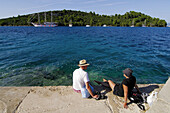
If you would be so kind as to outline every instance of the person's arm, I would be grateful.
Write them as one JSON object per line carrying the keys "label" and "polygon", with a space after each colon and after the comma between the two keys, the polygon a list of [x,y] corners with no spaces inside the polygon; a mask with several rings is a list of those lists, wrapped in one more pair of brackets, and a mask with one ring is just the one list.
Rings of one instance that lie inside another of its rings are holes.
{"label": "person's arm", "polygon": [[86,88],[90,94],[93,98],[97,98],[98,96],[93,94],[93,93],[90,87],[89,82],[86,82]]}
{"label": "person's arm", "polygon": [[128,108],[127,103],[128,91],[128,87],[127,86],[123,84],[124,96],[124,108]]}

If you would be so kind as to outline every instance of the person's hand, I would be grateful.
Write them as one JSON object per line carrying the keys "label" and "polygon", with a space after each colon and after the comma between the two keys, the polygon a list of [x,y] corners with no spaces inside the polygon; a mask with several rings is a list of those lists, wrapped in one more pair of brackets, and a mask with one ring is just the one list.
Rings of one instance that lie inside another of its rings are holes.
{"label": "person's hand", "polygon": [[94,99],[98,98],[98,95],[94,95],[93,97]]}
{"label": "person's hand", "polygon": [[128,109],[126,108],[128,108],[126,101],[124,104],[124,108]]}

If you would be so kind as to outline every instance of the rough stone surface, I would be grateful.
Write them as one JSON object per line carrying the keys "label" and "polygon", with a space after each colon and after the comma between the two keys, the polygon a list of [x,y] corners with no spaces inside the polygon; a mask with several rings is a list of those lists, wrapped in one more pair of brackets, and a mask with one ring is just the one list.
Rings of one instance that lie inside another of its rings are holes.
{"label": "rough stone surface", "polygon": [[[98,101],[94,99],[83,99],[80,94],[74,92],[72,88],[72,86],[49,86],[47,87],[0,87],[0,113],[96,113],[142,113],[146,112],[139,109],[137,105],[133,103],[129,103],[128,108],[129,109],[124,109],[123,106],[123,99],[124,98],[113,95],[112,91],[103,87],[99,86],[94,86],[94,88],[107,96],[107,99],[99,100]],[[164,84],[140,84],[138,85],[141,91],[144,92],[150,93],[153,91],[158,91],[162,88],[162,86],[163,88],[160,93],[159,94],[157,102],[153,103],[152,107],[149,109],[148,105],[144,104],[146,110],[148,110],[148,113],[159,112],[163,112],[170,111],[169,106],[169,102],[168,97],[164,97],[164,93],[165,91],[169,92],[170,91],[166,88],[169,88],[169,81],[167,81],[166,85],[163,87],[163,85]],[[162,100],[166,98],[166,101]],[[159,103],[161,104],[156,104]]]}
{"label": "rough stone surface", "polygon": [[7,108],[6,104],[2,101],[0,101],[0,113],[6,113],[7,112]]}
{"label": "rough stone surface", "polygon": [[[110,93],[107,93],[108,98],[108,102],[111,108],[114,113],[145,113],[147,109],[148,111],[149,107],[147,104],[143,104],[144,108],[145,106],[145,111],[141,110],[137,105],[138,104],[132,103],[131,104],[129,100],[128,103],[128,109],[124,109],[123,106],[124,98],[122,97],[117,96],[113,95],[113,92],[108,92]],[[139,88],[141,92],[151,93],[152,91],[156,91],[160,92],[159,91],[163,86],[163,84],[158,84],[160,85],[156,84],[138,84]]]}
{"label": "rough stone surface", "polygon": [[93,99],[83,99],[80,94],[73,92],[72,88],[71,86],[65,87],[67,86],[60,86],[56,87],[52,86],[54,87],[45,87],[33,88],[30,93],[23,101],[18,108],[16,112],[17,113],[111,113],[111,111],[108,106],[106,100],[101,100],[97,101]]}
{"label": "rough stone surface", "polygon": [[170,103],[170,77],[164,86],[161,90],[159,94],[158,93],[158,98],[162,99],[163,100],[168,103]]}
{"label": "rough stone surface", "polygon": [[164,86],[158,94],[158,96],[157,100],[153,102],[152,106],[150,108],[146,113],[170,113],[170,77]]}
{"label": "rough stone surface", "polygon": [[30,87],[0,87],[0,105],[2,109],[0,109],[0,111],[4,111],[5,112],[0,112],[1,113],[13,113],[17,108],[20,103],[27,95],[30,89]]}

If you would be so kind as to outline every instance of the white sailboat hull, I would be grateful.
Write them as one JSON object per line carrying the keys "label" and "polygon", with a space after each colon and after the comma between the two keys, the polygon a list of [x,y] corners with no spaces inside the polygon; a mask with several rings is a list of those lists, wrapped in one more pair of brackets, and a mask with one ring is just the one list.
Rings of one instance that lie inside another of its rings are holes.
{"label": "white sailboat hull", "polygon": [[43,24],[39,24],[31,23],[35,26],[33,27],[57,27],[57,25],[55,24],[48,24],[50,25]]}
{"label": "white sailboat hull", "polygon": [[69,23],[69,27],[72,27],[74,25],[70,24]]}

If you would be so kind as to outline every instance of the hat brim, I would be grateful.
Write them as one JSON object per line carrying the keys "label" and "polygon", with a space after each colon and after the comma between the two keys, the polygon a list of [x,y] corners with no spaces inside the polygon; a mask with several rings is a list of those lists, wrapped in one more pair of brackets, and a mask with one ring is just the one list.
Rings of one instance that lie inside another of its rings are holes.
{"label": "hat brim", "polygon": [[89,66],[91,64],[78,64],[78,66]]}

